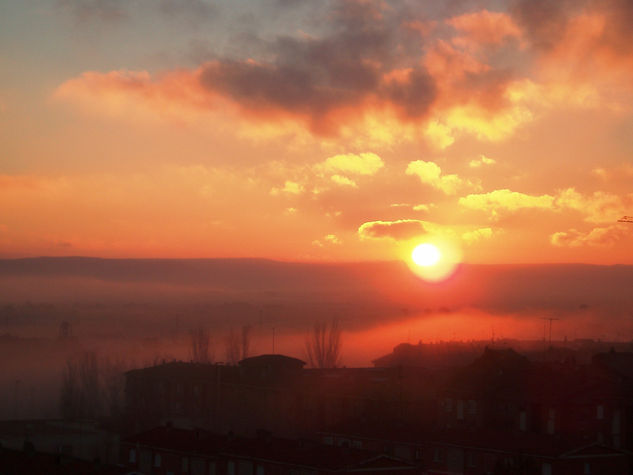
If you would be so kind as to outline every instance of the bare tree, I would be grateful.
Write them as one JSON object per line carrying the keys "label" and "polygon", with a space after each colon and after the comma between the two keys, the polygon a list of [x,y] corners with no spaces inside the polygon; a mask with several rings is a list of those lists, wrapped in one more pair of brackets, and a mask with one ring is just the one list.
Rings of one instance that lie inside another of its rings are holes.
{"label": "bare tree", "polygon": [[100,367],[96,352],[90,351],[84,353],[78,362],[78,369],[79,381],[81,389],[80,398],[83,417],[93,418],[101,414],[102,396],[100,389]]}
{"label": "bare tree", "polygon": [[103,358],[101,368],[101,378],[104,402],[104,409],[110,416],[115,417],[121,415],[123,411],[125,390],[125,380],[124,373],[132,366],[130,363],[118,358],[117,359]]}
{"label": "bare tree", "polygon": [[79,407],[80,394],[79,379],[77,373],[77,366],[74,360],[68,359],[63,371],[61,391],[60,408],[62,415],[65,419],[74,419],[78,417],[81,410]]}
{"label": "bare tree", "polygon": [[242,326],[241,337],[242,335],[241,342],[241,358],[243,359],[247,358],[250,354],[251,330],[251,326],[249,325]]}
{"label": "bare tree", "polygon": [[190,331],[192,357],[192,361],[200,363],[209,363],[213,362],[213,356],[210,333],[207,329],[202,326],[200,326]]}
{"label": "bare tree", "polygon": [[232,327],[226,337],[226,354],[227,362],[234,365],[238,363],[241,359],[247,358],[249,356],[251,335],[251,327],[248,325],[243,325],[240,333],[236,332]]}
{"label": "bare tree", "polygon": [[60,408],[62,416],[66,419],[74,420],[87,418],[92,419],[103,416],[117,417],[122,413],[125,386],[124,375],[125,371],[131,367],[130,363],[119,359],[101,358],[93,351],[87,351],[68,358],[63,370],[60,398]]}
{"label": "bare tree", "polygon": [[239,361],[240,351],[240,338],[238,333],[231,327],[226,337],[225,345],[226,353],[226,357],[227,363],[234,365]]}
{"label": "bare tree", "polygon": [[333,368],[340,365],[341,348],[342,344],[341,339],[341,329],[337,319],[334,319],[329,322],[317,322],[307,336],[305,344],[308,362],[312,367],[319,368]]}

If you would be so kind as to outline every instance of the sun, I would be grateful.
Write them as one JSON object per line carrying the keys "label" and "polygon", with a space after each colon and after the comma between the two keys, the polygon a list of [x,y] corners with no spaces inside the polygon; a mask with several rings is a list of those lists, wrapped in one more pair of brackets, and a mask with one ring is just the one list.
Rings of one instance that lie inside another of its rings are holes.
{"label": "sun", "polygon": [[442,255],[438,247],[432,244],[428,243],[422,243],[415,247],[412,252],[411,257],[415,264],[424,267],[428,267],[436,265],[441,259]]}
{"label": "sun", "polygon": [[406,259],[407,264],[410,270],[418,277],[426,282],[433,283],[441,283],[451,278],[459,267],[462,257],[461,249],[458,243],[451,239],[444,236],[427,239],[424,243],[416,242],[414,249],[408,248],[410,253]]}

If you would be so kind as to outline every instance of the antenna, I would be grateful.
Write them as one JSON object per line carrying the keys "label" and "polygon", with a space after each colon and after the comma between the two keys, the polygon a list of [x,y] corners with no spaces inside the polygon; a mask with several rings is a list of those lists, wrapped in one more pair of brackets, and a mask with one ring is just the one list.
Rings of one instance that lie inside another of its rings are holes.
{"label": "antenna", "polygon": [[543,317],[541,318],[544,320],[550,321],[549,322],[549,345],[551,348],[552,336],[552,322],[555,321],[559,320],[559,318]]}

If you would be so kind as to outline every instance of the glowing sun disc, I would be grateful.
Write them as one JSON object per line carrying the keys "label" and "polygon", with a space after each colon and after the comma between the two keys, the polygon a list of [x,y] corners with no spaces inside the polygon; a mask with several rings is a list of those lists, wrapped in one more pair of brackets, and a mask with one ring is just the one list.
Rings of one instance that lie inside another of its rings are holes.
{"label": "glowing sun disc", "polygon": [[441,258],[441,253],[438,248],[434,245],[429,243],[424,243],[415,247],[411,255],[412,259],[417,265],[425,267],[433,266],[439,262]]}

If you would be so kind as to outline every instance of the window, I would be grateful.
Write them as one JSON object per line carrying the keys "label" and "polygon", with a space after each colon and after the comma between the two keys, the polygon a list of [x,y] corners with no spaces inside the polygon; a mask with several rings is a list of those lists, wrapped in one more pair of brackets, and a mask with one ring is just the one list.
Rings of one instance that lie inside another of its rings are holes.
{"label": "window", "polygon": [[463,420],[464,418],[464,401],[462,400],[458,400],[457,403],[457,419],[459,420]]}
{"label": "window", "polygon": [[468,414],[472,415],[476,415],[477,413],[477,402],[474,400],[468,400],[467,404],[468,410]]}
{"label": "window", "polygon": [[547,463],[544,463],[542,464],[541,475],[552,475],[552,468],[551,464]]}
{"label": "window", "polygon": [[421,460],[423,455],[422,449],[415,449],[415,459],[417,460]]}
{"label": "window", "polygon": [[362,442],[359,440],[352,440],[352,447],[358,449],[362,449]]}
{"label": "window", "polygon": [[256,475],[265,475],[265,471],[263,466],[259,465],[256,468]]}
{"label": "window", "polygon": [[237,465],[238,471],[237,469],[238,475],[252,475],[253,473],[253,466],[252,462],[248,461],[240,460]]}
{"label": "window", "polygon": [[451,398],[447,398],[446,400],[445,398],[445,408],[446,412],[451,412],[452,410],[452,400]]}
{"label": "window", "polygon": [[522,432],[527,430],[527,418],[526,411],[522,410],[519,414],[519,428]]}
{"label": "window", "polygon": [[602,405],[597,405],[596,408],[596,417],[598,420],[602,420],[604,417],[604,406]]}
{"label": "window", "polygon": [[208,467],[208,475],[216,475],[216,464],[214,461],[210,461]]}
{"label": "window", "polygon": [[235,475],[235,464],[233,461],[229,461],[227,464],[227,475]]}
{"label": "window", "polygon": [[350,445],[350,440],[346,438],[341,438],[337,441],[337,445],[340,447],[349,448],[351,444]]}
{"label": "window", "polygon": [[325,436],[323,439],[323,443],[326,445],[332,445],[334,444],[334,440],[333,437],[329,436]]}
{"label": "window", "polygon": [[547,429],[547,433],[551,435],[555,433],[555,424],[556,412],[554,409],[550,408],[548,411]]}
{"label": "window", "polygon": [[158,453],[157,452],[154,456],[154,467],[160,467],[161,465],[161,455]]}
{"label": "window", "polygon": [[129,454],[129,463],[136,463],[136,450],[134,449],[130,449]]}
{"label": "window", "polygon": [[181,462],[182,472],[188,472],[189,470],[189,461],[188,457],[183,457]]}
{"label": "window", "polygon": [[472,468],[476,466],[475,459],[475,454],[472,452],[467,452],[466,457],[466,462],[467,466]]}
{"label": "window", "polygon": [[434,449],[433,457],[433,461],[436,462],[441,462],[442,458],[442,456],[441,449],[437,448]]}
{"label": "window", "polygon": [[591,475],[591,467],[590,463],[586,462],[584,464],[584,469],[583,474],[586,475]]}

